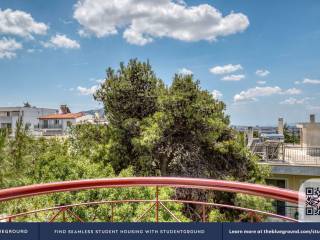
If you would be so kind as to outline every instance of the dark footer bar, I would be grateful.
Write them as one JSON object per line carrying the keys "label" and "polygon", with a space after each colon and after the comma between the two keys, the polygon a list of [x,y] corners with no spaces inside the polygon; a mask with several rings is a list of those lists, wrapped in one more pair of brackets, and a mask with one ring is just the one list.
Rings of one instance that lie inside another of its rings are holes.
{"label": "dark footer bar", "polygon": [[270,240],[274,239],[279,240],[297,240],[295,239],[311,240],[320,239],[320,223],[0,223],[0,240],[95,240],[100,240],[104,239],[113,240],[164,240],[168,239],[181,240],[249,240]]}

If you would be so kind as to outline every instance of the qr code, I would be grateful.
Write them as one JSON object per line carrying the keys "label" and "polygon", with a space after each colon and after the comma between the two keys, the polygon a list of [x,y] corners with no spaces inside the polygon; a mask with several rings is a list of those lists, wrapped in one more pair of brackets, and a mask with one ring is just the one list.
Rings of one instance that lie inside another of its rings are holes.
{"label": "qr code", "polygon": [[320,215],[320,187],[306,187],[305,190],[306,199],[305,202],[305,214],[311,216],[316,215]]}

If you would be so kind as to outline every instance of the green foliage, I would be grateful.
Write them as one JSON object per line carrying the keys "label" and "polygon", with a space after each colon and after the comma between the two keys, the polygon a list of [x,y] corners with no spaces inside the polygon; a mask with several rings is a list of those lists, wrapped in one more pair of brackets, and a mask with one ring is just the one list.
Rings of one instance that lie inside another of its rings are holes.
{"label": "green foliage", "polygon": [[6,174],[7,164],[8,166],[7,160],[5,157],[5,150],[7,139],[7,133],[6,129],[0,129],[0,188],[4,185],[4,181],[7,173]]}
{"label": "green foliage", "polygon": [[211,222],[228,222],[228,220],[225,214],[225,213],[220,212],[219,209],[212,209],[209,213],[208,217],[208,221]]}
{"label": "green foliage", "polygon": [[283,132],[284,134],[284,139],[285,143],[299,144],[300,142],[300,138],[298,134],[297,136],[294,132],[290,132],[289,129],[289,128],[287,124],[284,124]]}
{"label": "green foliage", "polygon": [[25,165],[28,162],[23,161],[24,156],[28,153],[28,146],[27,142],[31,140],[30,139],[27,135],[23,126],[22,118],[19,118],[16,124],[15,134],[15,138],[11,141],[10,140],[9,148],[11,160],[10,162],[13,164],[13,170],[14,168],[16,174],[20,174],[20,172],[24,169]]}
{"label": "green foliage", "polygon": [[[264,211],[267,212],[272,212],[273,208],[272,204],[272,200],[256,196],[253,196],[241,194],[237,194],[237,195],[235,199],[235,205],[245,208],[247,208]],[[249,212],[244,212],[239,215],[239,220],[244,221],[251,221],[252,214],[247,213]],[[266,220],[267,216],[260,215],[258,216],[254,216],[253,220],[256,221],[261,221]]]}
{"label": "green foliage", "polygon": [[[108,142],[109,161],[117,172],[130,165],[134,166],[137,175],[186,176],[206,178],[225,179],[231,178],[239,181],[262,182],[268,171],[258,165],[256,157],[239,140],[240,136],[229,125],[229,118],[225,113],[225,104],[217,100],[207,91],[201,89],[199,82],[194,80],[192,75],[175,75],[171,86],[165,87],[162,83],[154,74],[149,63],[142,63],[132,59],[127,66],[121,63],[119,71],[108,69],[106,80],[96,94],[96,99],[103,102],[113,134]],[[221,195],[213,194],[209,195],[200,191],[179,189],[176,194],[178,198],[188,198],[220,201]],[[198,210],[189,206],[187,211],[191,211],[188,216],[197,220],[199,215]],[[231,202],[234,196],[228,195],[227,199]]]}
{"label": "green foliage", "polygon": [[[100,147],[105,144],[104,137],[108,137],[108,131],[105,127],[90,125],[82,125],[74,129],[72,138],[68,139],[45,138],[35,139],[30,138],[27,133],[18,128],[15,137],[8,139],[5,131],[0,132],[0,142],[1,178],[1,188],[38,183],[73,180],[74,179],[110,178],[113,177],[127,177],[134,176],[134,171],[132,167],[125,168],[117,175],[110,164],[98,160],[98,154],[94,151],[100,151]],[[73,192],[59,193],[10,201],[6,202],[0,204],[0,211],[3,213],[19,213],[37,209],[47,208],[49,206],[56,206],[87,202],[97,201],[137,199],[151,200],[155,198],[155,188],[134,188],[103,189]],[[85,207],[76,207],[71,210],[86,221],[111,221],[111,204],[102,204]],[[114,221],[133,221],[143,214],[149,206],[149,204],[129,203],[123,203],[114,205]],[[47,212],[42,212],[35,215],[30,215],[16,219],[18,221],[47,221],[49,216]],[[171,203],[166,206],[180,219],[188,221],[182,214],[182,205]],[[169,199],[174,190],[167,188],[160,188],[160,199]],[[159,216],[159,221],[174,221],[170,214],[162,209]],[[155,221],[155,211],[153,208],[148,215],[144,216],[140,221]],[[20,163],[24,166],[23,168],[14,164],[3,164],[13,160],[16,162],[15,158],[18,158]],[[69,216],[67,221],[77,221],[76,219]],[[55,220],[62,221],[62,214]],[[18,152],[13,152],[14,148]],[[19,169],[19,175],[16,174]],[[9,175],[1,173],[10,173]]]}
{"label": "green foliage", "polygon": [[[106,147],[108,150],[108,159],[118,174],[122,169],[130,165],[139,165],[138,153],[136,153],[132,141],[133,138],[139,135],[140,123],[144,118],[154,114],[157,110],[157,99],[159,92],[163,88],[163,84],[154,74],[149,63],[142,63],[135,59],[129,61],[128,65],[120,64],[120,69],[116,71],[110,68],[107,71],[106,81],[102,84],[100,89],[95,93],[95,99],[103,102],[105,108],[106,116],[109,122],[110,130],[110,141],[107,141]],[[139,174],[144,175],[140,171]]]}
{"label": "green foliage", "polygon": [[[229,219],[233,219],[233,221],[238,221],[247,222],[251,221],[258,222],[266,220],[267,216],[258,214],[255,214],[251,212],[241,211],[240,210],[230,211],[226,208],[214,208],[209,211],[208,217],[208,221],[213,222],[226,222],[231,220]],[[257,210],[268,212],[272,212],[273,209],[272,204],[272,200],[260,197],[247,195],[243,194],[236,194],[234,201],[234,205],[239,207]]]}
{"label": "green foliage", "polygon": [[157,93],[159,85],[161,85],[161,81],[154,74],[149,63],[142,63],[135,59],[130,61],[126,67],[123,62],[120,64],[120,68],[117,72],[110,68],[107,71],[106,81],[104,83],[95,95],[96,99],[103,102],[105,106],[105,110],[107,113],[107,117],[110,123],[125,128],[127,124],[131,123],[126,120],[139,120],[155,112],[157,108]]}

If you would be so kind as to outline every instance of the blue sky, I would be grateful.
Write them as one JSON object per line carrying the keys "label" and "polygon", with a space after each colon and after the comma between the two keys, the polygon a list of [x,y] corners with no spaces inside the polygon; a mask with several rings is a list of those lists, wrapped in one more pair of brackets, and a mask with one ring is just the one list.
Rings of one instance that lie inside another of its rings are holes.
{"label": "blue sky", "polygon": [[0,106],[16,106],[28,101],[35,106],[56,108],[62,103],[68,104],[74,112],[102,107],[94,101],[91,94],[103,78],[107,67],[118,67],[120,61],[127,62],[130,58],[149,59],[157,75],[167,83],[171,83],[173,74],[179,72],[192,72],[203,88],[213,93],[227,104],[227,112],[231,117],[232,124],[251,125],[263,125],[276,124],[277,117],[284,117],[286,122],[293,123],[307,120],[310,113],[316,113],[320,119],[320,0],[296,1],[292,0],[274,1],[249,1],[245,0],[229,1],[173,1],[168,0],[154,1],[141,0],[122,5],[122,1],[105,1],[99,0],[73,1],[57,0],[53,1],[32,0],[34,1],[0,0]]}

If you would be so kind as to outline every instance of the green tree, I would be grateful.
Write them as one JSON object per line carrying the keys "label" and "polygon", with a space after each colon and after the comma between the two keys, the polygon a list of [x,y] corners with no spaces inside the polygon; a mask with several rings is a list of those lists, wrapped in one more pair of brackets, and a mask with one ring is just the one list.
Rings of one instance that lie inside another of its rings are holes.
{"label": "green tree", "polygon": [[7,179],[5,187],[13,186],[18,185],[24,182],[23,176],[25,176],[25,172],[31,164],[31,160],[30,155],[32,138],[28,134],[22,121],[22,118],[18,118],[13,136],[9,138],[5,141],[5,147],[2,148],[3,153],[2,157],[5,161],[5,163],[2,170],[5,174]]}
{"label": "green tree", "polygon": [[7,133],[6,129],[1,129],[0,127],[0,189],[3,188],[5,183],[4,182],[7,174],[6,170],[8,165],[5,153],[5,149],[7,142]]}
{"label": "green tree", "polygon": [[135,59],[129,61],[128,65],[120,64],[120,69],[116,71],[110,68],[107,71],[107,75],[105,81],[95,95],[95,99],[103,102],[107,119],[109,123],[109,127],[111,138],[107,145],[110,161],[117,173],[130,165],[137,165],[137,154],[132,144],[132,139],[140,134],[140,124],[143,119],[153,114],[157,111],[157,99],[160,91],[163,87],[163,83],[158,79],[152,70],[149,63],[142,63]]}
{"label": "green tree", "polygon": [[[257,163],[257,159],[241,143],[237,134],[229,125],[229,117],[224,113],[226,104],[217,100],[207,91],[201,89],[199,82],[194,80],[192,75],[175,75],[172,85],[168,87],[163,86],[162,82],[155,77],[149,63],[140,63],[136,60],[131,60],[126,68],[122,63],[115,76],[114,71],[109,68],[106,81],[96,95],[96,99],[103,101],[111,127],[115,133],[113,143],[123,148],[117,154],[113,166],[122,166],[133,165],[138,175],[182,176],[208,178],[237,180],[242,181],[263,182],[265,172]],[[212,199],[219,202],[233,202],[234,194],[207,193],[203,191],[180,189],[176,194],[175,198],[206,200]],[[185,210],[188,216],[195,220],[199,219],[199,211],[192,206],[188,205]],[[145,74],[146,69],[151,74]]]}
{"label": "green tree", "polygon": [[[198,82],[193,80],[192,75],[176,75],[171,86],[166,93],[159,98],[159,111],[151,117],[146,118],[141,126],[142,132],[140,137],[134,139],[137,147],[140,149],[141,162],[148,164],[142,169],[159,169],[162,176],[179,176],[220,179],[229,179],[241,181],[263,181],[263,176],[255,158],[241,143],[238,139],[238,135],[229,125],[229,117],[224,114],[225,104],[222,102],[214,99],[210,93],[201,89]],[[216,193],[210,193],[198,190],[180,189],[176,193],[176,198],[199,200],[211,200],[222,203],[233,203],[234,194]],[[195,206],[188,204],[185,209],[186,214],[195,220],[199,220],[201,210]]]}
{"label": "green tree", "polygon": [[300,140],[299,136],[294,133],[295,132],[290,132],[289,127],[285,122],[283,129],[284,139],[285,144],[286,143],[290,143],[297,144],[301,141]]}
{"label": "green tree", "polygon": [[129,124],[128,119],[136,120],[141,120],[157,111],[157,98],[159,87],[162,83],[156,76],[152,70],[149,62],[143,63],[135,59],[129,61],[127,66],[120,62],[120,67],[118,71],[113,70],[112,68],[108,68],[106,79],[94,96],[96,100],[103,101],[107,118],[110,124],[123,128],[127,128],[126,124]]}

